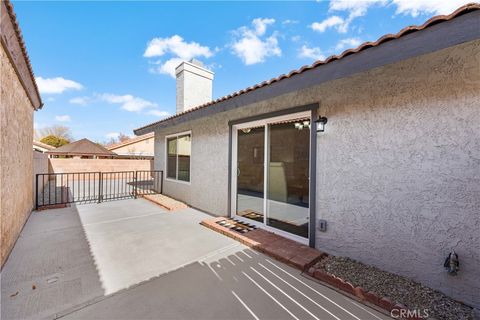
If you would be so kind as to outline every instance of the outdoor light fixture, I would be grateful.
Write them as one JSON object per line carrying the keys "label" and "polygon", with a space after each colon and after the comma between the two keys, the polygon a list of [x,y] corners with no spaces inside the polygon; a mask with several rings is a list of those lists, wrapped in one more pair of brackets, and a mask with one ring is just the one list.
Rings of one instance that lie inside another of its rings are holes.
{"label": "outdoor light fixture", "polygon": [[325,124],[326,124],[328,119],[325,117],[320,116],[315,122],[317,123],[317,132],[324,132],[325,130]]}
{"label": "outdoor light fixture", "polygon": [[308,127],[310,130],[310,121],[306,120],[308,121],[299,122],[295,122],[294,125],[296,129],[301,130]]}

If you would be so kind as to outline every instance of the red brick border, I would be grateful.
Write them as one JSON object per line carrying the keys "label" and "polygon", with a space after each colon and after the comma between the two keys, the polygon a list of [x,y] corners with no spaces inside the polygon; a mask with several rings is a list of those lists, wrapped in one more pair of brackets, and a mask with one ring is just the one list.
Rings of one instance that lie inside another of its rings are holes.
{"label": "red brick border", "polygon": [[[199,224],[225,235],[267,255],[271,256],[275,259],[288,264],[304,272],[310,276],[339,290],[356,297],[362,302],[367,302],[376,306],[390,313],[396,309],[400,315],[400,310],[408,310],[404,305],[393,302],[386,297],[380,297],[375,293],[358,286],[357,287],[341,278],[318,269],[312,266],[318,261],[328,256],[327,254],[300,244],[267,231],[258,229],[242,234],[216,223],[223,220],[230,219],[225,217],[218,217],[210,219],[204,220]],[[423,318],[411,316],[407,318],[414,320]]]}
{"label": "red brick border", "polygon": [[[311,276],[316,279],[326,283],[340,290],[357,297],[363,302],[366,301],[383,309],[390,313],[394,310],[398,310],[399,314],[401,310],[409,310],[405,306],[399,303],[392,302],[389,298],[385,297],[379,297],[376,293],[369,291],[368,292],[363,288],[359,286],[355,287],[350,283],[341,278],[318,269],[312,267],[308,269],[307,274]],[[406,319],[419,320],[423,318],[419,317],[414,317],[410,316],[402,319]]]}
{"label": "red brick border", "polygon": [[240,242],[245,245],[270,256],[275,259],[290,265],[304,272],[326,254],[317,250],[301,244],[289,239],[284,238],[276,234],[260,229],[253,230],[242,234],[216,223],[230,218],[222,217],[215,218],[204,220],[200,223],[204,226]]}

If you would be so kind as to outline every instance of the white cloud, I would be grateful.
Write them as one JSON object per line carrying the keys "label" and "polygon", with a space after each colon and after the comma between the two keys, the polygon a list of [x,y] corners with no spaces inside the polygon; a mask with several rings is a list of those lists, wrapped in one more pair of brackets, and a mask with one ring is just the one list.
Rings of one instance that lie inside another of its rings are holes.
{"label": "white cloud", "polygon": [[195,42],[185,42],[183,38],[178,35],[173,35],[175,36],[164,38],[155,38],[148,42],[147,47],[144,53],[144,57],[148,58],[161,57],[167,55],[172,56],[164,62],[160,61],[154,62],[157,66],[150,69],[151,72],[157,73],[168,74],[175,78],[175,68],[183,61],[187,61],[196,57],[203,57],[208,58],[214,55],[212,51],[208,46],[203,46]]}
{"label": "white cloud", "polygon": [[58,94],[62,93],[67,90],[80,90],[84,87],[81,84],[72,80],[64,79],[63,77],[49,78],[36,77],[36,82],[38,86],[40,92],[46,94]]}
{"label": "white cloud", "polygon": [[338,16],[332,16],[320,22],[316,22],[312,23],[310,27],[315,31],[320,32],[324,32],[329,28],[335,28],[339,32],[344,33],[347,31],[348,27],[348,23],[342,18]]}
{"label": "white cloud", "polygon": [[[375,5],[386,5],[388,1],[384,0],[331,0],[329,6],[330,11],[349,11],[349,16],[348,20],[352,20],[357,17],[364,16],[367,12],[368,8]],[[409,0],[412,1],[414,0]]]}
{"label": "white cloud", "polygon": [[56,121],[63,122],[70,122],[71,120],[70,116],[68,115],[59,115],[55,116]]}
{"label": "white cloud", "polygon": [[98,95],[99,99],[108,103],[113,104],[117,104],[121,105],[121,108],[127,111],[135,112],[139,112],[147,108],[152,107],[156,107],[157,104],[144,99],[127,94],[128,95],[116,95],[106,93],[108,94],[104,94]]}
{"label": "white cloud", "polygon": [[257,18],[252,21],[253,28],[251,28],[244,26],[238,29],[234,32],[235,38],[231,46],[233,53],[239,57],[246,65],[250,65],[262,62],[264,62],[267,57],[274,56],[280,56],[282,51],[278,45],[277,35],[275,32],[268,37],[263,37],[267,31],[267,26],[271,25],[276,21],[273,19],[265,19]]}
{"label": "white cloud", "polygon": [[297,20],[293,20],[287,19],[283,21],[282,20],[282,24],[286,25],[293,24],[297,24],[300,22]]}
{"label": "white cloud", "polygon": [[69,103],[74,104],[80,105],[84,106],[90,103],[91,102],[91,98],[86,96],[81,96],[83,97],[76,97],[69,100]]}
{"label": "white cloud", "polygon": [[157,61],[155,64],[156,66],[149,69],[149,71],[153,73],[166,74],[171,76],[174,78],[176,77],[175,72],[175,68],[179,65],[186,60],[179,58],[173,58],[169,59],[163,63],[161,62],[163,61]]}
{"label": "white cloud", "polygon": [[330,0],[329,11],[345,11],[349,14],[346,22],[350,23],[356,17],[364,16],[370,7],[377,5],[382,6],[394,5],[397,7],[396,14],[408,14],[415,17],[421,14],[435,15],[442,14],[447,14],[452,12],[459,7],[473,1],[469,0]]}
{"label": "white cloud", "polygon": [[120,135],[120,133],[118,132],[110,132],[112,133],[107,133],[106,136],[107,138],[112,139],[117,139]]}
{"label": "white cloud", "polygon": [[301,36],[297,35],[291,37],[291,41],[296,42],[300,41],[301,40]]}
{"label": "white cloud", "polygon": [[[375,5],[386,5],[388,4],[387,0],[331,0],[329,6],[329,11],[331,12],[346,11],[349,15],[345,18],[335,15],[329,17],[321,22],[314,22],[310,27],[314,30],[320,32],[325,32],[329,28],[335,28],[338,32],[343,33],[347,32],[353,20],[358,17],[363,16],[367,13],[368,8]],[[403,0],[408,1],[410,0]]]}
{"label": "white cloud", "polygon": [[148,114],[163,118],[164,117],[170,116],[170,113],[168,112],[155,109],[154,110],[150,110],[146,113]]}
{"label": "white cloud", "polygon": [[352,48],[356,47],[362,43],[362,41],[358,38],[345,38],[347,39],[343,39],[338,42],[335,48],[337,51],[346,48]]}
{"label": "white cloud", "polygon": [[275,19],[269,18],[257,18],[252,21],[252,24],[255,30],[255,34],[258,36],[261,36],[265,34],[267,26],[268,26],[274,23],[275,21]]}
{"label": "white cloud", "polygon": [[173,36],[168,38],[155,38],[150,41],[147,45],[147,49],[145,50],[144,57],[150,58],[153,57],[157,57],[165,55],[166,53],[170,53],[183,59],[186,60],[199,56],[203,56],[207,58],[212,56],[211,50],[206,46],[202,46],[195,42],[186,43],[182,37],[178,35]]}
{"label": "white cloud", "polygon": [[429,14],[431,15],[448,14],[452,12],[459,7],[473,1],[469,0],[414,0],[416,1],[408,0],[395,0],[391,1],[397,6],[396,14],[409,14],[414,17],[418,16],[420,14]]}
{"label": "white cloud", "polygon": [[313,47],[311,48],[305,45],[304,45],[300,48],[299,53],[299,57],[302,58],[306,58],[316,60],[323,60],[326,58],[325,57],[322,53],[321,49],[318,47]]}

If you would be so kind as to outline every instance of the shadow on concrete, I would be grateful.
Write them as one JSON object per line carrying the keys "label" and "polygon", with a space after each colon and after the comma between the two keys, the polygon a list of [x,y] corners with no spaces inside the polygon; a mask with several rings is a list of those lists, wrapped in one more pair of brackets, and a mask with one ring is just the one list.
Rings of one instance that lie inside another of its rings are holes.
{"label": "shadow on concrete", "polygon": [[56,312],[95,298],[104,295],[104,290],[100,281],[97,270],[76,206],[66,208],[32,212],[2,271],[1,292],[1,319],[36,319],[54,315]]}
{"label": "shadow on concrete", "polygon": [[277,262],[244,247],[230,247],[216,252],[182,268],[178,269],[109,296],[88,306],[73,310],[63,316],[67,319],[243,319],[367,319],[388,319],[388,317],[353,300],[316,282],[301,276],[299,271]]}

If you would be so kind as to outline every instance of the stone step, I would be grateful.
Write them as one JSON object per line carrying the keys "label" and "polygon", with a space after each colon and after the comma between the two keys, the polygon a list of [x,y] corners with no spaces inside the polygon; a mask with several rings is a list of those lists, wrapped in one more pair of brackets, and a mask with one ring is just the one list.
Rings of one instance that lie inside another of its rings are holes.
{"label": "stone step", "polygon": [[150,195],[142,195],[142,197],[156,204],[161,206],[169,211],[173,211],[188,208],[188,207],[185,203],[161,194],[152,194]]}

